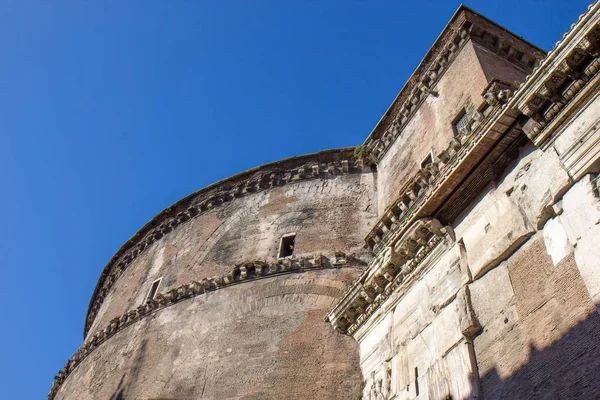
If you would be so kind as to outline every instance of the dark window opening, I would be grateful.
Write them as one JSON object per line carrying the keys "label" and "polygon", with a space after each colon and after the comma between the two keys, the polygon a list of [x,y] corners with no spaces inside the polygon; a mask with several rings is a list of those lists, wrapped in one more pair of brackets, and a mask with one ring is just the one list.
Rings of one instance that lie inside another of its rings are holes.
{"label": "dark window opening", "polygon": [[419,392],[418,375],[418,369],[419,368],[415,367],[415,384],[416,396],[419,396]]}
{"label": "dark window opening", "polygon": [[453,125],[454,127],[454,131],[455,135],[457,135],[461,134],[462,130],[467,128],[468,120],[468,116],[465,110],[463,109],[459,114],[455,121]]}
{"label": "dark window opening", "polygon": [[420,164],[421,168],[424,168],[425,166],[433,163],[433,159],[431,151]]}
{"label": "dark window opening", "polygon": [[290,234],[282,237],[281,240],[279,249],[279,253],[278,257],[281,258],[291,257],[293,254],[295,242],[295,234]]}
{"label": "dark window opening", "polygon": [[153,299],[157,293],[161,280],[162,279],[157,279],[159,280],[154,281],[147,296],[146,300]]}

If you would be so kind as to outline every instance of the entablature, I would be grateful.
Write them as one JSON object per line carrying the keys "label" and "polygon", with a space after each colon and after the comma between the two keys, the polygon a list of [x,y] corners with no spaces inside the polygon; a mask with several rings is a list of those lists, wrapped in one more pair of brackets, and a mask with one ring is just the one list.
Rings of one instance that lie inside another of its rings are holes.
{"label": "entablature", "polygon": [[485,103],[469,117],[468,123],[458,135],[450,140],[447,149],[441,152],[435,160],[421,168],[400,190],[399,195],[387,208],[365,239],[367,246],[377,254],[404,233],[416,219],[435,215],[434,214],[454,191],[493,145],[508,132],[515,130],[514,124],[520,114],[517,110],[510,109],[504,106],[512,93],[511,85],[494,79],[483,92]]}
{"label": "entablature", "polygon": [[454,233],[451,227],[444,227],[438,220],[431,218],[418,219],[393,245],[383,250],[370,264],[365,273],[350,286],[337,304],[332,308],[327,317],[335,329],[342,333],[352,334],[401,286],[409,286],[414,279],[413,273],[441,242],[451,243],[455,241]]}
{"label": "entablature", "polygon": [[531,72],[545,56],[543,51],[525,42],[521,38],[518,42],[513,34],[498,26],[464,6],[461,6],[427,54],[367,139],[363,145],[365,158],[367,162],[376,164],[380,161],[414,115],[429,94],[438,95],[434,87],[452,63],[464,45],[470,40],[505,59],[520,69],[526,74]]}
{"label": "entablature", "polygon": [[145,250],[181,225],[215,208],[228,204],[235,199],[247,196],[274,188],[312,179],[329,179],[348,174],[371,173],[371,167],[365,166],[362,160],[355,156],[354,148],[342,148],[290,158],[255,168],[211,185],[186,197],[162,211],[130,238],[109,261],[102,272],[91,299],[85,323],[84,336],[88,333],[102,303],[116,281],[124,272]]}
{"label": "entablature", "polygon": [[531,118],[531,122],[525,129],[528,136],[537,147],[545,148],[552,138],[553,126],[560,122],[561,118],[569,117],[566,110],[575,97],[596,77],[600,67],[600,3],[595,2],[588,8],[587,12],[581,15],[578,20],[548,54],[541,64],[528,76],[511,101],[521,112]]}

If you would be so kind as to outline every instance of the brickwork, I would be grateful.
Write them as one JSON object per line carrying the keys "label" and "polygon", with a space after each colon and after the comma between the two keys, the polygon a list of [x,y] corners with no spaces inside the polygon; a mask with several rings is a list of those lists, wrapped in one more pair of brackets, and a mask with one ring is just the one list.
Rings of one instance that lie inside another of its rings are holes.
{"label": "brickwork", "polygon": [[[600,398],[600,304],[599,264],[600,206],[597,184],[600,161],[600,132],[597,115],[600,104],[600,3],[596,1],[546,57],[541,50],[462,5],[362,146],[295,157],[243,172],[190,195],[158,214],[125,244],[103,270],[87,313],[84,343],[59,372],[48,399],[346,399],[384,400]],[[292,257],[278,259],[281,237],[296,234]],[[156,298],[145,299],[151,285],[161,277]]]}
{"label": "brickwork", "polygon": [[327,180],[317,179],[277,188],[233,201],[182,225],[154,244],[138,257],[115,284],[104,301],[90,330],[90,334],[103,327],[113,318],[142,303],[153,281],[162,277],[161,290],[167,290],[195,279],[223,274],[230,271],[233,265],[246,261],[259,260],[272,260],[276,258],[281,235],[293,232],[297,233],[294,254],[298,256],[323,253],[333,255],[335,251],[358,254],[363,252],[363,241],[367,228],[376,217],[375,213],[373,179],[371,174],[354,174]]}
{"label": "brickwork", "polygon": [[[431,150],[435,159],[440,152],[446,148],[450,139],[454,136],[453,123],[463,109],[468,106],[471,111],[483,102],[482,93],[488,83],[479,62],[472,43],[468,42],[454,60],[452,68],[448,70],[440,80],[434,89],[438,92],[439,96],[429,95],[408,124],[380,162],[378,170],[378,205],[380,213],[396,198],[399,191],[406,183],[421,167],[421,163]],[[471,78],[467,81],[461,78],[467,75]]]}
{"label": "brickwork", "polygon": [[[600,328],[600,318],[582,280],[572,255],[568,256],[555,266],[546,251],[542,236],[539,234],[533,237],[505,262],[514,294],[499,313],[485,325],[482,334],[474,340],[483,394],[486,399],[527,398],[599,398],[600,388],[597,384],[597,372],[600,367],[600,338],[596,333]],[[481,305],[475,302],[474,306],[477,311]],[[511,288],[499,289],[510,293]],[[489,298],[481,300],[495,301]]]}
{"label": "brickwork", "polygon": [[175,304],[129,326],[106,341],[92,353],[74,370],[58,392],[56,399],[151,399],[164,398],[182,400],[202,398],[207,399],[355,399],[362,387],[362,378],[359,370],[357,345],[352,338],[335,333],[323,319],[325,312],[342,293],[345,286],[361,272],[355,268],[342,268],[295,274],[236,285]]}

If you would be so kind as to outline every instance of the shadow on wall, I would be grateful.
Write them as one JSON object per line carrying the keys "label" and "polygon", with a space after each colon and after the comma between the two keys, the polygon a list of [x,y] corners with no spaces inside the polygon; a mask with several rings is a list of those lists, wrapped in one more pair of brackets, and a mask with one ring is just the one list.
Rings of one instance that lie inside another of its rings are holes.
{"label": "shadow on wall", "polygon": [[[130,371],[130,375],[127,380],[131,382],[135,382],[139,377],[140,371],[145,361],[147,353],[147,341],[143,340],[139,348],[135,349],[135,358],[132,364],[133,365]],[[125,395],[127,387],[126,380],[127,374],[123,374],[115,391],[113,395],[111,395],[110,400],[126,400],[126,395]]]}
{"label": "shadow on wall", "polygon": [[[546,348],[540,349],[531,346],[528,361],[508,376],[500,377],[496,369],[492,369],[480,377],[482,398],[486,400],[501,399],[600,399],[600,315],[595,312],[589,314],[559,339]],[[144,364],[146,356],[146,340],[136,351],[135,360],[129,374],[124,374],[110,400],[127,400],[127,382],[136,382],[139,378],[140,367]]]}
{"label": "shadow on wall", "polygon": [[527,363],[515,370],[510,376],[500,377],[497,370],[493,369],[481,376],[481,386],[482,396],[484,400],[499,399],[600,399],[600,315],[595,312],[589,314],[558,340],[546,348],[540,349],[531,346]]}
{"label": "shadow on wall", "polygon": [[117,388],[115,392],[110,398],[110,400],[125,400],[123,384],[126,376],[126,374],[124,374],[121,379]]}

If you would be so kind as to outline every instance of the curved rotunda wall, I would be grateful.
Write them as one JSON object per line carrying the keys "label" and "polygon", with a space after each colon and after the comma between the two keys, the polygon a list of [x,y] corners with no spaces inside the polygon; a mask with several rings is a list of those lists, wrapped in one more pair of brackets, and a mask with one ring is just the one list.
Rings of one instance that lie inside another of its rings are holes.
{"label": "curved rotunda wall", "polygon": [[[226,274],[232,270],[237,263],[261,260],[269,262],[276,260],[282,235],[296,233],[294,256],[315,256],[321,254],[333,257],[335,251],[360,256],[364,251],[364,238],[367,229],[376,219],[374,174],[351,165],[345,173],[328,173],[321,170],[317,177],[294,181],[228,201],[178,226],[172,231],[150,245],[133,260],[111,286],[104,297],[98,301],[99,305],[86,336],[86,340],[116,317],[142,304],[153,282],[162,277],[158,292],[164,292],[191,281]],[[309,160],[299,160],[310,165],[315,156],[306,156]],[[345,151],[344,157],[351,158],[352,152]]]}
{"label": "curved rotunda wall", "polygon": [[228,273],[238,263],[259,260],[272,261],[276,259],[281,237],[289,233],[296,233],[294,256],[306,256],[323,254],[330,255],[339,252],[359,254],[363,251],[365,228],[370,226],[375,217],[373,201],[373,175],[369,173],[339,176],[329,179],[317,179],[279,187],[236,200],[197,217],[182,225],[152,245],[132,263],[114,285],[103,301],[89,334],[103,328],[114,318],[144,303],[147,294],[154,280],[162,278],[159,289],[163,292],[189,282]]}
{"label": "curved rotunda wall", "polygon": [[159,310],[122,329],[101,344],[79,363],[62,384],[54,396],[55,400],[104,399],[257,399],[355,399],[362,389],[362,378],[359,368],[358,345],[351,337],[335,333],[324,317],[331,304],[341,296],[346,286],[361,273],[362,268],[347,266],[342,268],[333,268],[293,273],[241,283],[185,300]]}
{"label": "curved rotunda wall", "polygon": [[[88,312],[84,344],[59,372],[48,399],[110,398],[115,399],[202,398],[211,399],[320,398],[343,399],[356,397],[362,386],[357,344],[353,339],[336,333],[324,319],[330,306],[341,297],[346,286],[359,277],[370,257],[363,246],[366,230],[377,218],[375,173],[354,157],[353,149],[338,149],[285,160],[259,167],[227,179],[186,197],[160,213],[125,244],[104,269],[92,298]],[[277,260],[281,237],[291,233],[297,235],[292,259]],[[156,279],[160,279],[159,294],[152,302],[145,299]]]}

